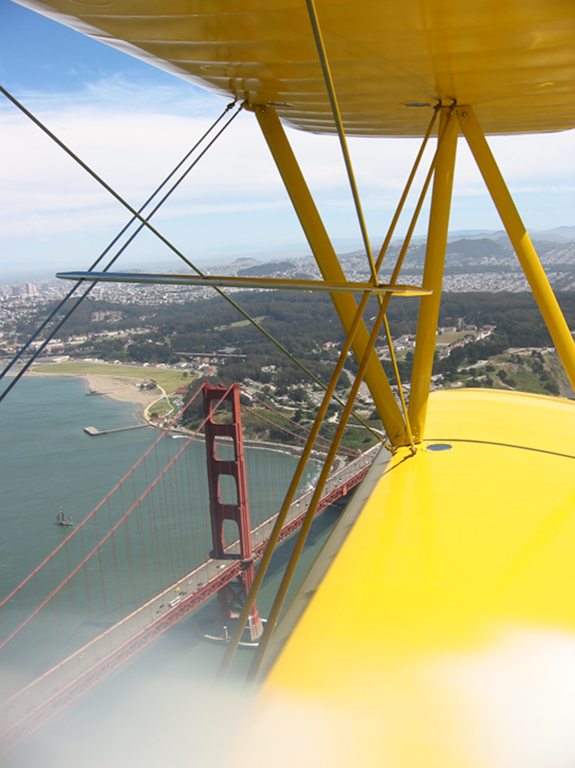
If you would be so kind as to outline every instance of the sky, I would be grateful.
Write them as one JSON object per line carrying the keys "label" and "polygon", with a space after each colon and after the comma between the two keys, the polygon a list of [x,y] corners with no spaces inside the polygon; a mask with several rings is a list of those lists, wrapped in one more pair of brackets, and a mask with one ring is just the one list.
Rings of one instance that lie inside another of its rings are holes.
{"label": "sky", "polygon": [[[135,207],[139,206],[223,109],[228,100],[78,33],[7,0],[0,0],[0,84],[15,96]],[[0,94],[0,284],[45,278],[65,269],[87,269],[127,220],[127,214],[118,203]],[[244,256],[265,259],[309,253],[303,233],[253,115],[242,113],[153,220],[158,229],[200,267],[213,267]],[[528,229],[537,231],[575,225],[575,130],[556,134],[488,139]],[[349,139],[349,146],[368,228],[374,248],[382,241],[420,144],[416,139]],[[360,234],[337,139],[288,130],[288,135],[337,250],[360,248]],[[450,231],[501,230],[501,223],[465,144],[459,140]],[[119,269],[173,269],[180,263],[154,236],[143,232],[120,258]],[[424,236],[426,229],[426,210],[415,233]],[[407,229],[411,200],[397,234]]]}

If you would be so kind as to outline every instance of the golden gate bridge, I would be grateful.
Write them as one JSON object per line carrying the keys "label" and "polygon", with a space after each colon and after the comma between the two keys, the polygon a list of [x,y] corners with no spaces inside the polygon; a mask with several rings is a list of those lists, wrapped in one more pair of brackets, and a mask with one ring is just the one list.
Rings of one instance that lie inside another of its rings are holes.
{"label": "golden gate bridge", "polygon": [[[270,462],[270,451],[245,450],[241,418],[268,431],[275,441],[250,443],[276,451],[295,451],[308,437],[307,429],[250,395],[251,405],[241,404],[239,386],[215,387],[204,384],[129,472],[39,566],[0,602],[0,664],[26,669],[28,683],[16,690],[7,689],[0,707],[0,753],[5,753],[204,602],[217,594],[217,611],[213,637],[226,641],[228,625],[237,618],[254,577],[254,566],[264,552],[290,477],[285,461]],[[348,494],[364,477],[376,453],[377,446],[364,453],[344,449],[326,484],[317,513]],[[291,505],[280,535],[280,542],[301,527],[314,487],[302,488]],[[246,629],[246,641],[255,644],[261,633],[261,619],[254,603]],[[178,427],[196,409],[193,432]],[[330,443],[320,438],[315,444],[318,453]]]}

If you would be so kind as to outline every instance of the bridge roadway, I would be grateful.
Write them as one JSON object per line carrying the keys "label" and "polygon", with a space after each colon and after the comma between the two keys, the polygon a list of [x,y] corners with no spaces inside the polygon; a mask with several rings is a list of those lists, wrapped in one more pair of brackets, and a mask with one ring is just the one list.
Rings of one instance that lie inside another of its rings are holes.
{"label": "bridge roadway", "polygon": [[[241,571],[239,559],[208,560],[121,620],[0,705],[0,755],[9,750],[129,658],[239,575]],[[345,495],[363,479],[380,446],[374,447],[329,476],[317,513]],[[281,542],[300,527],[313,492],[312,488],[293,502],[280,537]],[[252,547],[256,561],[262,555],[277,517],[277,512],[252,530]],[[233,557],[239,553],[239,542],[235,542],[225,551]]]}

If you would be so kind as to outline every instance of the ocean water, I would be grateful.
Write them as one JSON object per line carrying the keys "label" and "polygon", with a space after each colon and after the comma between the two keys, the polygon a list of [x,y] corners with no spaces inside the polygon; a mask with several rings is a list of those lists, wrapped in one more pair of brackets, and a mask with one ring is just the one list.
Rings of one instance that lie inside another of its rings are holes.
{"label": "ocean water", "polygon": [[[86,396],[87,385],[79,378],[24,378],[0,406],[0,449],[2,458],[0,468],[0,595],[4,595],[23,580],[68,534],[70,530],[53,525],[60,509],[78,525],[125,475],[160,435],[155,429],[141,429],[93,437],[83,432],[86,426],[108,429],[135,426],[137,406],[111,401],[102,396]],[[298,460],[288,452],[245,449],[252,524],[256,524],[277,510]],[[204,448],[199,444],[194,470],[203,474],[205,469]],[[301,485],[308,488],[318,472],[312,467]],[[183,445],[183,440],[171,439],[173,454]],[[201,489],[205,491],[205,479],[201,476]]]}
{"label": "ocean water", "polygon": [[0,445],[2,458],[0,470],[0,594],[4,594],[29,574],[64,538],[66,529],[53,525],[60,507],[77,524],[98,504],[106,493],[123,477],[158,436],[154,430],[143,429],[99,437],[90,437],[83,431],[85,426],[95,426],[102,429],[135,425],[137,406],[115,402],[99,396],[86,396],[87,388],[83,380],[68,378],[47,378],[23,378],[0,406]]}
{"label": "ocean water", "polygon": [[[61,378],[24,378],[0,407],[0,597],[4,596],[36,567],[62,540],[67,530],[53,524],[60,508],[78,524],[120,480],[158,437],[156,430],[142,429],[92,438],[83,432],[85,425],[103,429],[135,425],[136,406],[114,402],[100,396],[86,396],[87,388],[82,380]],[[1,764],[11,768],[25,768],[41,764],[45,766],[140,765],[157,764],[155,740],[142,750],[151,729],[141,732],[141,724],[162,720],[163,735],[175,752],[169,765],[220,766],[234,738],[232,726],[217,735],[217,750],[211,743],[213,724],[200,700],[213,698],[213,679],[224,649],[204,640],[199,629],[215,613],[213,604],[208,603],[160,637],[135,658],[14,750]],[[297,461],[287,453],[247,449],[246,454],[252,524],[279,508],[282,490],[268,481],[273,474],[286,488]],[[264,618],[270,607],[293,543],[293,537],[276,551],[257,603]],[[301,579],[335,523],[338,514],[332,510],[321,514],[314,523],[297,573]],[[182,705],[194,721],[185,720],[190,734],[195,734],[194,760],[180,737]],[[242,649],[236,659],[231,681],[240,682],[249,664],[251,651]],[[312,484],[318,468],[312,467],[303,484]],[[226,697],[228,704],[238,695],[233,682]],[[130,712],[130,707],[139,710],[136,720]],[[168,711],[173,720],[164,721]]]}

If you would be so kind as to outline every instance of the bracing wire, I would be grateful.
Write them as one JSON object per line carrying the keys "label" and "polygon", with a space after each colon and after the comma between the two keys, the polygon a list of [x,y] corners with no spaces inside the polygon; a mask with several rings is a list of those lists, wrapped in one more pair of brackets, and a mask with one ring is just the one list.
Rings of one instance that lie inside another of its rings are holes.
{"label": "bracing wire", "polygon": [[162,242],[172,251],[189,263],[182,253],[163,235],[140,213],[135,209],[115,190],[98,174],[89,166],[35,116],[4,88],[0,85],[0,93],[2,93],[20,110],[60,147],[64,151],[107,191],[125,208]]}
{"label": "bracing wire", "polygon": [[[255,600],[277,541],[274,530],[269,539],[265,554],[236,626],[236,628],[218,672],[218,680],[223,680],[229,670],[251,607]],[[396,283],[420,212],[435,169],[437,155],[442,138],[440,134],[437,147],[429,169],[390,281],[391,286]],[[413,168],[377,260],[377,270],[379,271],[394,230],[421,160],[437,116],[435,110],[427,130]],[[385,315],[391,296],[387,295],[381,305],[379,314],[370,339],[374,344],[381,322],[387,323]],[[363,376],[361,370],[367,362],[368,344],[345,409],[349,415],[354,397],[353,389],[358,388]],[[277,621],[291,578],[286,571],[284,589],[280,587],[275,604],[275,621]],[[301,541],[296,545],[301,553],[313,515],[313,498],[307,513],[307,521],[300,532]],[[262,661],[264,652],[263,637],[258,655],[250,671],[250,682],[255,678]],[[343,426],[334,439],[332,449],[334,457],[343,433]],[[295,553],[289,569],[294,572],[299,554]],[[274,626],[269,626],[265,646],[269,643]],[[329,456],[324,465],[324,473],[329,461]],[[273,616],[269,616],[274,625]],[[388,338],[391,338],[387,327]]]}
{"label": "bracing wire", "polygon": [[[224,131],[238,115],[241,108],[241,104],[236,111],[189,166],[180,176],[160,201],[152,210],[146,219],[143,219],[140,213],[135,212],[132,221],[137,219],[143,222],[121,247],[115,255],[104,268],[105,272],[111,267],[123,252],[145,226],[149,224],[149,220],[175,190]],[[0,395],[0,403],[4,399],[47,346],[49,342],[98,283],[94,281],[76,301],[72,308],[68,311],[52,329],[42,343],[10,383]],[[172,245],[172,250],[176,251],[181,258],[199,274],[199,270],[176,249]],[[14,364],[15,360],[12,360],[8,367],[9,368]],[[121,236],[121,232],[115,239],[116,241]],[[104,253],[110,250],[110,244]],[[222,116],[226,114],[228,106]],[[73,288],[75,289],[81,281]],[[174,172],[169,176],[173,176]]]}
{"label": "bracing wire", "polygon": [[[373,284],[377,286],[379,283],[377,270],[368,236],[367,229],[348,147],[334,84],[317,11],[314,0],[306,0],[306,3],[318,54],[342,152],[357,216],[372,277]],[[408,441],[415,450],[410,422],[396,360],[391,338],[388,333],[389,348],[393,363],[402,405]],[[381,295],[378,299],[381,308],[384,304]],[[385,324],[388,332],[387,320]]]}
{"label": "bracing wire", "polygon": [[[232,101],[224,110],[168,175],[147,199],[137,211],[141,214],[177,172],[215,128],[227,113],[236,103]],[[80,286],[82,282],[78,280],[43,322],[7,365],[0,373],[0,380],[4,377],[27,349]],[[89,268],[88,271],[93,271],[105,256],[126,232],[137,219],[136,215],[132,217],[107,246]],[[113,262],[104,267],[106,272]]]}
{"label": "bracing wire", "polygon": [[[351,406],[352,398],[351,395],[349,399],[348,397],[348,401],[346,404],[347,414],[348,418],[351,412]],[[380,310],[380,315],[382,311],[383,313],[382,317],[381,319],[385,321],[385,310],[382,306],[382,310]],[[300,368],[302,368],[304,367],[300,364],[299,364],[297,360],[290,355],[294,361],[294,362],[300,366]],[[361,369],[361,365],[360,368],[360,374],[358,374],[358,379],[361,380],[361,375],[363,372]],[[238,307],[242,313],[243,314],[245,315],[247,319],[250,319],[249,316]],[[148,221],[151,216],[156,211],[159,206],[157,206],[154,210],[150,216],[146,221]],[[217,291],[221,293],[225,298],[229,300],[229,297],[228,297],[224,294],[220,291]],[[140,217],[134,216],[134,217],[130,223],[130,224],[137,218],[142,218]],[[377,336],[377,332],[374,326],[374,331],[372,331],[372,335],[375,332],[376,337]],[[118,235],[118,239],[124,231],[127,231],[124,228],[123,232]],[[143,222],[140,228],[140,229],[144,227],[145,225]],[[365,358],[367,361],[367,349],[366,352]],[[170,489],[170,492],[173,493],[173,491],[174,490]],[[118,253],[115,258],[116,258],[120,255]],[[112,536],[112,542],[114,539],[113,534]],[[389,301],[389,297],[386,297],[388,301]],[[337,447],[335,447],[334,450],[337,450]],[[111,247],[114,243],[113,243],[109,246]],[[102,254],[101,258],[105,254]],[[185,257],[182,258],[187,261],[185,258]],[[340,403],[342,402],[338,399],[338,400]],[[87,587],[88,590],[88,585],[86,585]],[[373,279],[377,279],[376,277]],[[254,323],[255,325],[255,321],[253,321]],[[271,339],[272,340],[273,340],[272,336]],[[177,489],[176,487],[176,491],[177,493]],[[77,287],[76,285],[75,289]],[[232,302],[233,304],[235,303],[233,302]],[[269,336],[270,335],[266,334],[267,335]],[[275,340],[274,343],[276,343]],[[363,360],[362,363],[363,365]],[[187,263],[189,263],[188,261]],[[197,269],[196,271],[198,271]],[[91,287],[93,287],[92,285]],[[235,115],[234,116],[235,118]],[[230,121],[231,123],[231,120]],[[181,179],[180,180],[181,182]],[[126,228],[127,230],[127,227]],[[117,242],[117,239],[116,240]],[[109,251],[109,248],[108,249]],[[195,270],[195,267],[194,268]],[[305,368],[304,369],[305,371]]]}
{"label": "bracing wire", "polygon": [[358,306],[346,339],[339,354],[338,361],[332,375],[330,382],[318,411],[305,446],[299,458],[298,464],[268,540],[266,548],[250,590],[247,596],[241,613],[236,623],[236,627],[218,671],[218,677],[220,681],[224,679],[228,671],[241,638],[242,633],[272,557],[273,552],[277,543],[290,506],[295,496],[296,491],[314,446],[327,411],[328,404],[343,369],[347,354],[351,347],[370,295],[366,292],[362,297]]}
{"label": "bracing wire", "polygon": [[[0,91],[19,109],[85,170],[131,212],[133,217],[130,224],[137,219],[163,242],[182,260],[201,277],[206,275],[197,267],[178,249],[156,230],[142,214],[134,209],[97,174],[56,136],[47,127],[4,88],[0,85]],[[253,318],[220,288],[215,288],[216,292],[230,304],[309,377],[325,391],[327,386]],[[70,316],[93,289],[97,283],[93,283],[79,300],[51,332],[49,336],[4,391],[0,395],[0,403],[4,399],[45,348],[49,342]],[[237,115],[245,105],[241,104],[236,112],[204,149],[194,163],[194,166]],[[373,435],[379,442],[383,442],[382,437],[370,427],[364,419],[355,412],[352,416]],[[209,133],[235,103],[226,107],[225,111],[208,131]],[[342,407],[345,403],[335,394],[334,398]],[[42,329],[38,329],[34,337],[28,341],[29,345]],[[13,359],[9,364],[8,368],[12,367],[17,360]],[[110,268],[113,261],[108,264],[104,271]],[[89,269],[93,270],[99,260]],[[111,243],[104,255],[114,243]],[[22,349],[17,357],[23,353]],[[54,314],[58,311],[57,307]]]}
{"label": "bracing wire", "polygon": [[306,3],[319,57],[337,132],[348,177],[362,237],[375,285],[377,285],[377,274],[370,245],[366,226],[348,147],[332,76],[314,0],[306,0]]}
{"label": "bracing wire", "polygon": [[379,274],[380,269],[393,235],[409,193],[432,132],[438,113],[435,109],[432,116],[411,171],[385,238],[376,262],[376,270]]}
{"label": "bracing wire", "polygon": [[343,412],[341,417],[327,457],[325,461],[293,550],[286,568],[255,655],[248,673],[247,687],[255,681],[268,646],[274,632],[294,574],[330,471],[350,416],[352,407],[359,390],[362,381],[383,320],[385,316],[385,308],[383,303],[380,308],[363,355]]}

